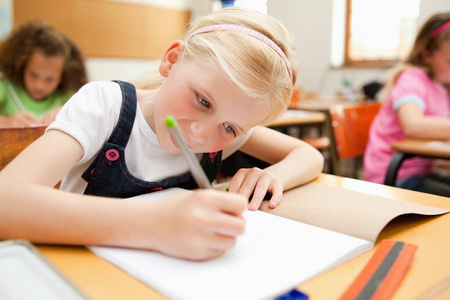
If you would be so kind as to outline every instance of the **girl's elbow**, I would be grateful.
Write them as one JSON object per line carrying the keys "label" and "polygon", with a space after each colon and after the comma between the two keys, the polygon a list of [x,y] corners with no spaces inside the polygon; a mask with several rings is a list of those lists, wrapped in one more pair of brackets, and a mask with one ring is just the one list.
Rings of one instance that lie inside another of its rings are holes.
{"label": "girl's elbow", "polygon": [[411,138],[415,136],[416,134],[416,130],[414,128],[408,127],[404,127],[403,130],[403,132],[406,136]]}
{"label": "girl's elbow", "polygon": [[421,137],[421,133],[423,129],[421,125],[413,123],[405,123],[407,124],[402,124],[402,130],[404,134],[405,135],[409,138],[419,138]]}
{"label": "girl's elbow", "polygon": [[316,165],[315,169],[316,173],[316,177],[320,175],[322,173],[324,166],[325,160],[322,154],[318,151],[317,151],[318,153],[317,158],[315,160],[315,165]]}
{"label": "girl's elbow", "polygon": [[321,152],[314,148],[312,148],[311,154],[308,159],[310,160],[312,165],[311,172],[313,173],[314,177],[314,178],[318,176],[322,173],[324,166],[325,161],[324,157]]}

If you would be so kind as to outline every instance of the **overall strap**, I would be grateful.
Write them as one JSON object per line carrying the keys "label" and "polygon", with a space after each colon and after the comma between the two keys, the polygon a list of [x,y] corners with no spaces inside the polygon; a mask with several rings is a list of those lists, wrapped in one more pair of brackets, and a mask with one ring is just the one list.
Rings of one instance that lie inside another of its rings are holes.
{"label": "overall strap", "polygon": [[123,147],[127,145],[133,126],[135,118],[137,106],[137,102],[136,93],[135,87],[131,84],[123,81],[114,80],[113,82],[118,83],[121,89],[122,93],[123,100],[121,110],[118,121],[111,135],[108,140],[108,143],[119,145]]}
{"label": "overall strap", "polygon": [[[106,151],[112,147],[118,148],[125,148],[128,142],[133,126],[136,113],[137,102],[135,89],[133,85],[129,83],[115,80],[112,82],[116,82],[120,86],[122,94],[122,102],[121,109],[117,123],[114,128],[112,133],[103,147],[102,152]],[[102,155],[98,155],[88,168],[84,172],[81,177],[88,182],[89,182],[93,172],[99,160]]]}

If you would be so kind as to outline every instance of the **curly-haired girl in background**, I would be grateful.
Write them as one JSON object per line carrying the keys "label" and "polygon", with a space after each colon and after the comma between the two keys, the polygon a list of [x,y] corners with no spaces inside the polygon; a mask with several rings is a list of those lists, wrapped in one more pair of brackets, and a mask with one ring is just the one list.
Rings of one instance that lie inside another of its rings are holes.
{"label": "curly-haired girl in background", "polygon": [[[435,14],[423,25],[416,38],[415,43],[408,57],[395,71],[383,105],[371,126],[369,140],[364,157],[365,179],[377,183],[383,183],[389,163],[394,153],[390,146],[393,142],[407,138],[450,139],[450,12]],[[446,196],[450,196],[450,178],[434,172],[432,159],[417,157],[404,162],[398,173],[397,187]]]}
{"label": "curly-haired girl in background", "polygon": [[46,25],[42,20],[32,20],[15,29],[0,45],[0,71],[3,75],[0,79],[0,127],[23,127],[37,125],[46,125],[50,124],[63,104],[82,86],[88,82],[82,54],[75,44],[60,32]]}

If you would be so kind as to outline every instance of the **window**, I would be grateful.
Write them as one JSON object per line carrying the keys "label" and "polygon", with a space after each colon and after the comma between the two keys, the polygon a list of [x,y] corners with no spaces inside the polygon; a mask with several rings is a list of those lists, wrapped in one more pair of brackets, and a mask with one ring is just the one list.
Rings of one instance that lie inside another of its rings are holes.
{"label": "window", "polygon": [[347,4],[346,14],[344,66],[390,66],[407,55],[413,44],[418,27],[418,18],[420,7],[420,0],[380,0],[376,1],[368,0],[346,0]]}

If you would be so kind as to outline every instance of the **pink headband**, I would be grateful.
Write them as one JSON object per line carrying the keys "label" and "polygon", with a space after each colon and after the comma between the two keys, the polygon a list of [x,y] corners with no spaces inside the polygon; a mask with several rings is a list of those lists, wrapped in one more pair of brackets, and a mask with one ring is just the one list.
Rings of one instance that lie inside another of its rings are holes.
{"label": "pink headband", "polygon": [[269,38],[261,33],[247,27],[233,24],[218,24],[216,25],[211,25],[199,28],[192,33],[188,38],[190,38],[198,34],[219,30],[230,31],[238,31],[246,34],[256,38],[262,41],[271,47],[283,60],[285,64],[291,79],[293,78],[292,68],[286,56],[279,46]]}
{"label": "pink headband", "polygon": [[435,38],[441,33],[445,30],[449,28],[450,28],[450,21],[445,23],[439,27],[431,34],[430,39],[431,40]]}

